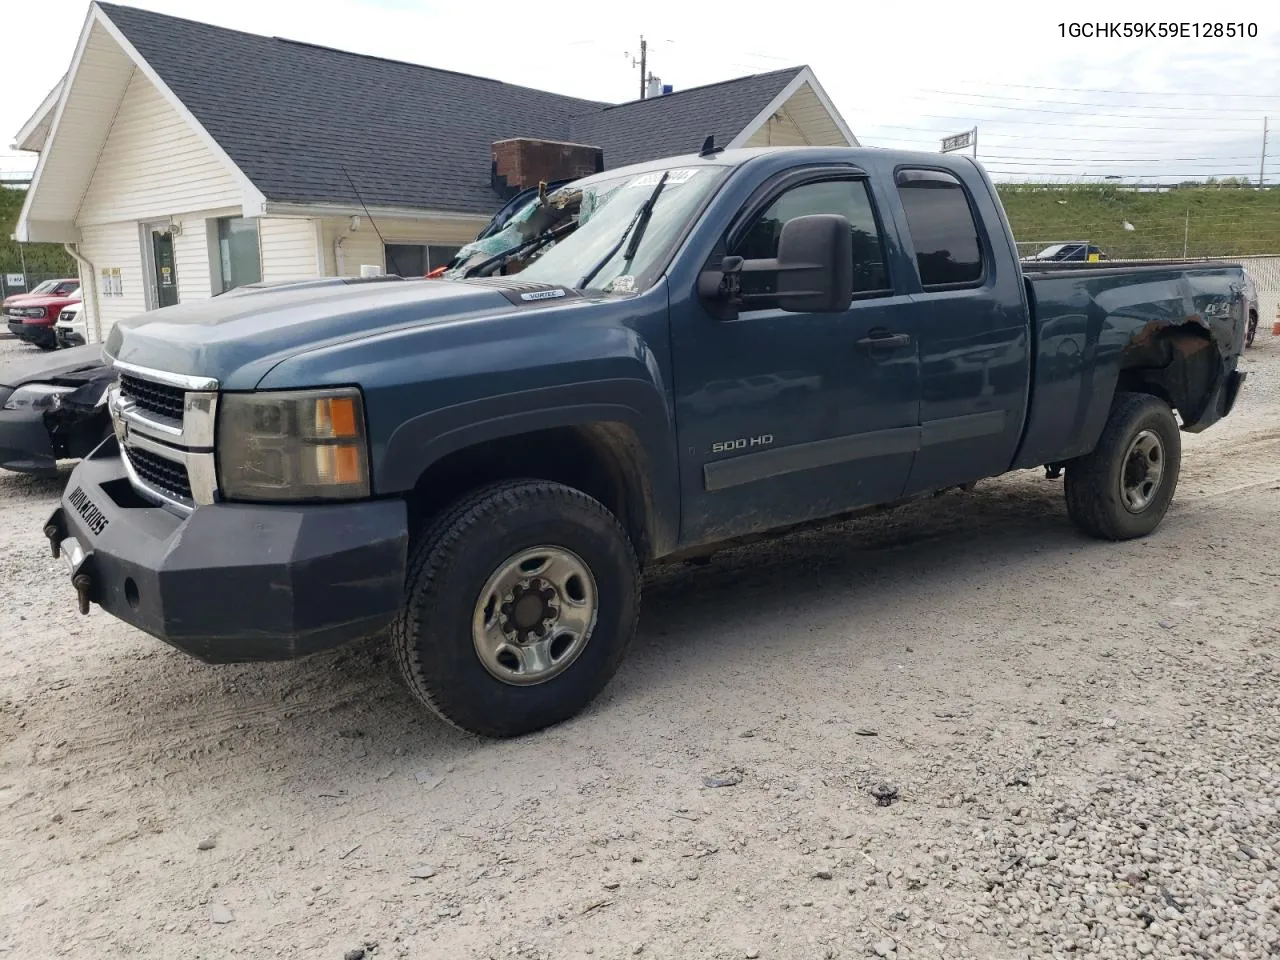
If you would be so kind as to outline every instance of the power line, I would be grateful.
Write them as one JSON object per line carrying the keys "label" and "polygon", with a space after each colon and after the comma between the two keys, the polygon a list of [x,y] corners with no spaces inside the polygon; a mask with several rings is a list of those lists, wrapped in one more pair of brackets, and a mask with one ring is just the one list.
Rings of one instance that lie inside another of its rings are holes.
{"label": "power line", "polygon": [[[1073,127],[1078,125],[1052,121],[999,119],[972,115],[957,117],[949,115],[917,114],[917,116],[943,120],[962,125],[973,123],[1035,125],[1040,127],[1051,126],[1062,126]],[[1158,127],[1123,124],[1107,125],[1109,124],[1096,125],[1096,129],[1151,130],[1167,132],[1174,128],[1167,126]],[[1206,129],[1230,132],[1243,132],[1256,129],[1256,125],[1245,127],[1233,127],[1207,126],[1195,120],[1200,129]],[[1095,114],[1075,113],[1071,116],[1080,117],[1082,121],[1091,121],[1101,115]],[[1167,118],[1173,123],[1176,118]]]}
{"label": "power line", "polygon": [[[1098,138],[1051,135],[990,132],[984,129],[984,137],[991,137],[1009,139],[1030,139],[1038,141],[1053,140],[1108,143],[1125,142],[1116,138]],[[914,126],[871,123],[864,129],[897,129],[925,133],[936,134],[935,141],[955,130],[948,128],[929,128]],[[1129,139],[1133,142],[1150,143],[1187,143],[1187,136],[1174,140],[1158,140],[1140,136]],[[1146,128],[1116,126],[1096,128],[1121,131],[1129,129],[1155,129],[1164,132],[1174,132],[1176,128],[1165,127],[1157,128]],[[1241,134],[1248,138],[1256,137],[1256,133],[1242,128],[1216,132],[1231,134]],[[1036,125],[1042,127],[1064,126],[1071,127],[1076,125],[1060,125],[1037,121],[1030,121]],[[986,121],[993,125],[1015,121],[994,121]],[[966,121],[944,118],[962,124]]]}
{"label": "power line", "polygon": [[[1002,143],[991,145],[991,150],[1001,152],[984,154],[988,156],[1005,155],[1003,151],[1015,151],[1014,155],[1028,152],[1041,156],[1047,151],[1066,151],[1072,154],[1071,158],[1124,159],[1148,159],[1155,162],[1165,159],[1252,160],[1258,155],[1254,154],[1217,155],[1206,157],[1182,158],[1164,158],[1150,156],[1149,144],[1141,144],[1144,149],[1141,155],[1131,152],[1091,148],[1079,149],[1058,145],[1033,146]],[[938,140],[911,140],[913,142],[937,144]],[[1135,143],[1132,147],[1126,148],[1130,151],[1139,145]],[[1179,141],[1178,146],[1187,146]],[[906,138],[891,138],[897,140]]]}
{"label": "power line", "polygon": [[[994,159],[1000,159],[1028,163],[1067,161],[1075,163],[1082,162],[1105,162],[1111,159],[1120,162],[1157,163],[1194,161],[1199,162],[1206,161],[1215,163],[1223,161],[1253,161],[1257,159],[1256,155],[1217,156],[1201,157],[1144,157],[1122,156],[1104,153],[1097,157],[1066,157],[1038,156],[1032,157],[995,153],[984,153],[980,158],[983,162]],[[1013,149],[1006,146],[999,149]]]}
{"label": "power line", "polygon": [[[1103,166],[1113,163],[1143,163],[1153,165],[1176,163],[1197,168],[1212,167],[1221,167],[1218,159],[1197,160],[1182,158],[1109,158],[1100,157],[1082,158],[1060,157],[1031,157],[994,154],[985,154],[978,159],[985,165],[994,162],[1002,164],[1041,165],[1055,166],[1089,164]],[[1256,157],[1243,157],[1236,160],[1256,161]]]}
{"label": "power line", "polygon": [[1280,95],[1256,95],[1252,94],[1178,91],[1166,91],[1162,92],[1106,89],[1096,88],[1043,86],[1007,83],[1002,83],[997,86],[1015,89],[1028,89],[1075,93],[1101,93],[1140,96],[1183,97],[1193,96],[1255,99],[1280,101]]}
{"label": "power line", "polygon": [[[1151,104],[1137,105],[1081,101],[1047,100],[1029,100],[1024,102],[1071,106],[1105,107],[1120,109],[1132,108],[1137,109],[1175,111],[1186,111],[1216,114],[1224,112],[1245,113],[1255,116],[1260,116],[1266,112],[1265,108],[1174,106]],[[985,100],[1018,100],[1022,98],[945,90],[927,89],[925,93],[948,96],[959,96]],[[1016,109],[1032,109],[1013,106],[992,105],[999,108]],[[914,94],[905,94],[916,99],[928,99]],[[1166,119],[1156,115],[1149,119]],[[1057,111],[1036,111],[1040,112],[1059,112]],[[1068,111],[1074,114],[1078,111]]]}

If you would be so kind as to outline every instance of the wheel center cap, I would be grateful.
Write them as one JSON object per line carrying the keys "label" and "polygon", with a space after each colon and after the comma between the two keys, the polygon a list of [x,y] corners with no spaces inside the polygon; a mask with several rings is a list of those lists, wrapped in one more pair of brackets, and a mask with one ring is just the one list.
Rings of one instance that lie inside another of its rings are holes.
{"label": "wheel center cap", "polygon": [[528,628],[539,622],[542,618],[542,613],[544,606],[541,596],[531,593],[527,593],[516,602],[513,619],[518,628]]}
{"label": "wheel center cap", "polygon": [[535,578],[515,586],[510,599],[501,605],[500,613],[504,632],[518,643],[526,643],[533,639],[543,637],[559,615],[559,605],[556,590],[545,580]]}

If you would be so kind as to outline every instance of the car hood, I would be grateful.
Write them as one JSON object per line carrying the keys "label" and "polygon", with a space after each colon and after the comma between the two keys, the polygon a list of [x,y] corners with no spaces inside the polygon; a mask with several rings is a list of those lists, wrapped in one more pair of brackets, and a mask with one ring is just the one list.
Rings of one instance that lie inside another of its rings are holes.
{"label": "car hood", "polygon": [[0,366],[0,386],[15,388],[24,384],[36,382],[69,382],[96,377],[97,373],[108,369],[103,361],[101,345],[94,344],[23,357]]}
{"label": "car hood", "polygon": [[29,295],[18,298],[13,298],[5,301],[4,306],[25,306],[23,307],[62,305],[82,302],[82,296],[71,297],[48,295]]}
{"label": "car hood", "polygon": [[[225,297],[164,308],[118,323],[107,338],[106,353],[119,362],[170,373],[216,378],[225,389],[253,389],[275,365],[300,353],[403,327],[450,322],[465,322],[547,304],[543,295],[533,296],[533,285],[519,283],[515,278],[497,278],[491,281],[414,280],[394,283],[270,289],[235,297]],[[552,293],[558,299],[568,292]]]}

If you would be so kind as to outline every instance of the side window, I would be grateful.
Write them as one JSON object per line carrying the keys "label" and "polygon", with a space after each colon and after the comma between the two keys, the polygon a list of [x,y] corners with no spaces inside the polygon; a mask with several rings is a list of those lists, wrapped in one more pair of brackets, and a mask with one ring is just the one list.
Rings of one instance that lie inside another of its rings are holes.
{"label": "side window", "polygon": [[[855,295],[890,291],[883,251],[872,203],[864,180],[829,180],[802,184],[788,190],[775,199],[765,211],[758,216],[729,253],[747,259],[770,259],[776,257],[783,224],[796,217],[817,214],[840,214],[851,222],[853,233],[853,286]],[[741,278],[743,294],[770,294],[776,290],[776,276],[745,273]],[[749,310],[772,309],[777,305],[773,300],[749,300]]]}
{"label": "side window", "polygon": [[898,178],[899,193],[906,215],[922,284],[925,290],[979,283],[984,273],[978,230],[964,189],[957,179],[948,174],[931,171],[903,171]]}

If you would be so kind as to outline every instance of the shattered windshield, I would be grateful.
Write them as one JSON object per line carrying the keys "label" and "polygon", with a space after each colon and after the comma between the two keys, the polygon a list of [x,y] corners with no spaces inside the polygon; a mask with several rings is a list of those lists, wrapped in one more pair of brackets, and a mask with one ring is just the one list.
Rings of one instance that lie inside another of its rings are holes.
{"label": "shattered windshield", "polygon": [[[574,286],[595,269],[587,288],[611,292],[634,292],[640,278],[667,252],[703,200],[721,180],[728,168],[715,164],[653,171],[642,174],[572,183],[533,200],[513,216],[502,230],[463,248],[445,276],[452,278],[483,275],[502,266],[505,273],[519,272],[522,280]],[[629,261],[624,236],[631,230],[643,204],[650,198],[665,173],[667,178]]]}

